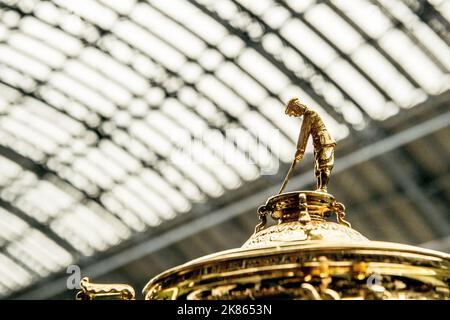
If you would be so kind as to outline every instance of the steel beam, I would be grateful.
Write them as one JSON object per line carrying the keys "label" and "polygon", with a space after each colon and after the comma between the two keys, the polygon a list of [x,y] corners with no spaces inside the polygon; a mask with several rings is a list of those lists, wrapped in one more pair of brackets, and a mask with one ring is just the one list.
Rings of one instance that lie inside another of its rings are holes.
{"label": "steel beam", "polygon": [[13,204],[1,198],[0,199],[0,207],[1,207],[13,214],[28,224],[30,227],[40,231],[58,245],[60,246],[70,253],[77,260],[78,254],[74,247],[66,240],[53,231],[50,227],[41,223],[32,217],[28,215],[19,208]]}

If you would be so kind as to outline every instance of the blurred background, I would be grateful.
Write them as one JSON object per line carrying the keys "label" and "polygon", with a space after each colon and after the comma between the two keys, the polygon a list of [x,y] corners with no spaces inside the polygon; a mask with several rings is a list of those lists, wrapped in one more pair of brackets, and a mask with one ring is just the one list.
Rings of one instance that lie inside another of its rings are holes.
{"label": "blurred background", "polygon": [[[330,132],[337,139],[336,162],[328,191],[347,206],[347,217],[353,227],[371,239],[407,243],[450,253],[450,1],[396,0],[315,1],[229,0],[196,1],[192,0],[75,0],[34,1],[0,0],[0,297],[6,299],[73,299],[75,290],[67,287],[67,278],[74,267],[97,282],[133,284],[138,293],[150,278],[168,268],[206,254],[241,246],[257,225],[256,208],[277,191],[293,157],[302,119],[286,117],[283,106],[294,96],[321,114]],[[313,160],[310,152],[298,167],[287,190],[314,189]]]}

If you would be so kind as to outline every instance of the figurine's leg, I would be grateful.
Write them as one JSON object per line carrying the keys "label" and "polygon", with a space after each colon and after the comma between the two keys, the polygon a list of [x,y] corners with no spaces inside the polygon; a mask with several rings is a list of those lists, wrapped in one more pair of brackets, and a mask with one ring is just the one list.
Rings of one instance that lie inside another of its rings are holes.
{"label": "figurine's leg", "polygon": [[317,191],[327,192],[327,186],[330,179],[331,171],[333,167],[334,163],[334,148],[331,146],[324,146],[318,153],[316,159],[315,173],[317,178]]}
{"label": "figurine's leg", "polygon": [[321,185],[320,180],[321,180],[320,177],[321,174],[319,158],[320,156],[320,152],[317,152],[315,149],[314,154],[314,159],[315,157],[314,166],[314,172],[317,182],[316,186],[316,190],[319,190]]}
{"label": "figurine's leg", "polygon": [[315,175],[317,180],[317,184],[316,189],[317,191],[326,192],[327,192],[327,185],[329,181],[331,172],[331,169],[324,167],[319,166],[319,164],[317,164],[315,170]]}
{"label": "figurine's leg", "polygon": [[317,183],[316,184],[316,190],[319,190],[321,185],[321,180],[320,178],[321,172],[319,163],[316,157],[314,168],[314,172],[316,179]]}
{"label": "figurine's leg", "polygon": [[329,169],[323,169],[325,170],[320,170],[319,173],[317,181],[317,188],[318,190],[323,192],[327,192],[327,186],[330,178],[331,170]]}

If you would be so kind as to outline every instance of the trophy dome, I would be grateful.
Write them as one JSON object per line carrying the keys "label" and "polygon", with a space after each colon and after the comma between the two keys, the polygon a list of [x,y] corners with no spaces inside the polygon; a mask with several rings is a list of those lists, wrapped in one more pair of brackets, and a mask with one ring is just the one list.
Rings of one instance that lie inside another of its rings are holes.
{"label": "trophy dome", "polygon": [[[262,222],[256,228],[255,232],[241,248],[221,252],[197,259],[167,271],[150,280],[142,292],[146,299],[185,299],[189,300],[244,299],[397,299],[449,299],[450,255],[417,247],[385,242],[370,241],[352,228],[344,218],[343,205],[335,201],[334,197],[327,193],[312,191],[297,191],[274,196],[257,210]],[[266,228],[266,216],[272,217],[278,223]],[[330,222],[325,219],[335,213],[338,218],[339,223]]]}

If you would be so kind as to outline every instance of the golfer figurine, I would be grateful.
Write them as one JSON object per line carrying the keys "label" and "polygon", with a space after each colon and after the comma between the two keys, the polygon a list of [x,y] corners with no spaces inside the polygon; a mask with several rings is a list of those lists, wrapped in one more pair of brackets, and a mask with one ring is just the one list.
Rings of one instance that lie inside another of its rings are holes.
{"label": "golfer figurine", "polygon": [[303,116],[303,121],[297,144],[297,148],[294,160],[279,192],[279,195],[284,190],[295,166],[295,165],[301,161],[304,155],[308,139],[311,134],[314,148],[315,170],[315,175],[317,179],[317,187],[316,191],[327,193],[327,186],[334,163],[334,151],[336,144],[335,140],[331,136],[326,128],[322,119],[318,113],[310,109],[296,98],[289,101],[285,111],[286,115],[298,117]]}

